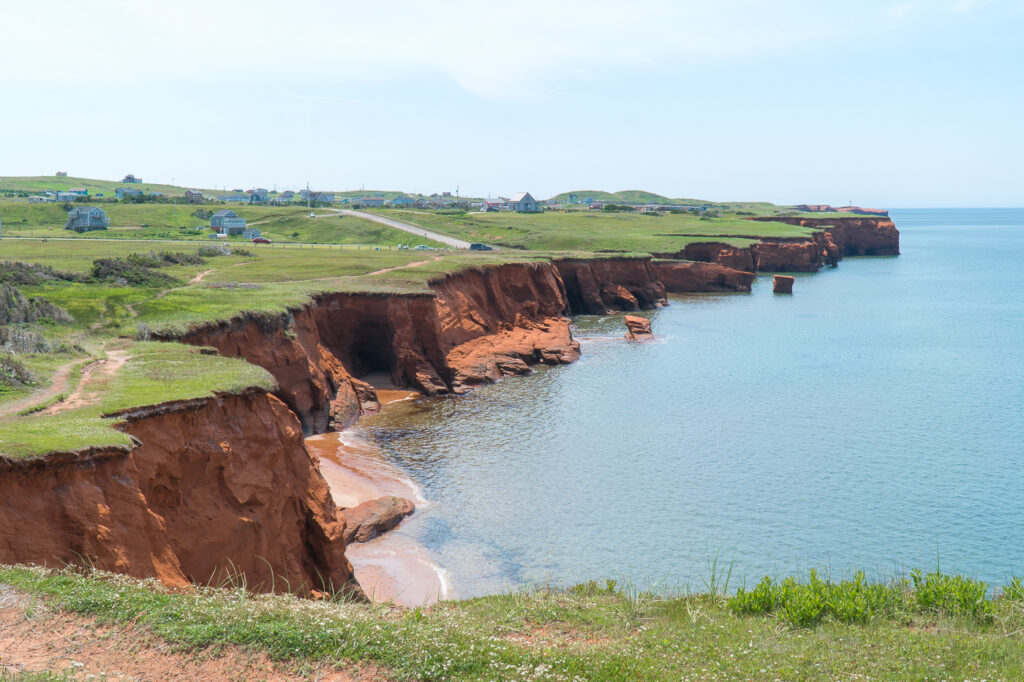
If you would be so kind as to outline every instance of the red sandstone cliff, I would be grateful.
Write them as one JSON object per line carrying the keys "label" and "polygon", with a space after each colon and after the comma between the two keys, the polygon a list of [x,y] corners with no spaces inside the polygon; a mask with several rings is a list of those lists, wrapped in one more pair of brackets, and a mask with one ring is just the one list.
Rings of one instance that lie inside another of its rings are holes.
{"label": "red sandstone cliff", "polygon": [[359,593],[344,551],[344,521],[339,518],[317,460],[306,451],[297,418],[280,400],[259,391],[138,410],[124,415],[123,427],[139,444],[126,450],[112,448],[23,460],[0,459],[0,563],[82,564],[139,577],[157,577],[173,585],[190,582],[222,584],[234,576],[255,591],[289,590],[302,593],[331,587]]}
{"label": "red sandstone cliff", "polygon": [[809,238],[792,238],[762,239],[750,247],[740,248],[720,242],[702,242],[689,244],[675,254],[658,254],[664,257],[713,263],[748,272],[768,272],[789,271],[812,272],[827,264],[835,265],[846,256],[881,255],[899,255],[899,231],[887,216],[847,216],[830,218],[773,216],[754,218],[755,221],[781,222],[815,228],[819,231]]}
{"label": "red sandstone cliff", "polygon": [[738,270],[715,263],[686,261],[655,261],[653,265],[658,277],[668,292],[673,293],[745,291],[750,291],[755,274]]}
{"label": "red sandstone cliff", "polygon": [[179,339],[190,344],[216,347],[224,356],[241,357],[268,370],[279,382],[278,396],[298,415],[307,434],[350,425],[360,415],[360,403],[373,399],[372,389],[354,377],[385,371],[396,385],[413,387],[429,395],[463,391],[506,375],[527,373],[532,364],[564,364],[579,358],[579,347],[570,334],[567,314],[648,308],[662,304],[666,293],[649,258],[570,260],[547,263],[525,263],[475,268],[453,273],[430,283],[431,293],[412,295],[327,293],[301,309],[271,317],[244,316],[194,329]]}

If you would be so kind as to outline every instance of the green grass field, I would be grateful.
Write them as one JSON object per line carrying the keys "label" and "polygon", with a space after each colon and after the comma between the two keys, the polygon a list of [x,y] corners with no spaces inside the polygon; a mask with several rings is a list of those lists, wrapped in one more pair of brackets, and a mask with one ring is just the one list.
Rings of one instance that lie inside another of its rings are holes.
{"label": "green grass field", "polygon": [[469,212],[458,214],[447,212],[378,209],[373,212],[472,242],[483,242],[498,246],[550,251],[569,250],[604,251],[676,252],[689,243],[700,241],[721,241],[740,247],[748,246],[761,237],[803,237],[812,234],[812,230],[782,223],[748,221],[739,215],[726,213],[720,218],[703,218],[689,214],[668,214],[656,216],[633,213],[613,213],[601,211],[551,211],[530,214]]}
{"label": "green grass field", "polygon": [[[197,226],[209,227],[209,220],[192,215],[197,209],[210,212],[228,208],[245,218],[248,226],[260,229],[262,235],[276,242],[322,243],[395,247],[401,244],[440,247],[445,245],[357,217],[336,217],[331,209],[313,209],[314,213],[324,217],[310,218],[306,207],[242,206],[218,204],[193,205],[111,203],[98,204],[108,215],[111,228],[78,234],[63,229],[67,215],[60,203],[28,204],[25,200],[1,199],[0,204],[0,217],[3,221],[3,235],[8,237],[71,238],[86,240],[137,239],[209,241],[211,230],[195,230]],[[239,243],[245,241],[240,235],[226,240]],[[0,242],[0,255],[4,248]]]}

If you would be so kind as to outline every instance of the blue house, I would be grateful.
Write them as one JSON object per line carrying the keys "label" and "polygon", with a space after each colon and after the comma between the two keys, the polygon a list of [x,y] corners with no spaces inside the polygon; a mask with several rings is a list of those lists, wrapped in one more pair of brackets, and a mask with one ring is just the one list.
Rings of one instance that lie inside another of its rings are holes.
{"label": "blue house", "polygon": [[67,222],[63,228],[81,233],[87,231],[106,229],[109,225],[109,219],[104,211],[96,207],[83,206],[74,208],[69,212]]}
{"label": "blue house", "polygon": [[227,235],[240,235],[245,231],[246,223],[245,218],[239,216],[232,210],[219,210],[210,219],[211,228],[217,232]]}

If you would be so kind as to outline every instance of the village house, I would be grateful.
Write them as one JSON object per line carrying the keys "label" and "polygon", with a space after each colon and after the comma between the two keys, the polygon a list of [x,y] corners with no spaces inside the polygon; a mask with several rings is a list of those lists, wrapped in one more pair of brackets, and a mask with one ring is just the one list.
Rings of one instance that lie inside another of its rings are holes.
{"label": "village house", "polygon": [[293,202],[295,196],[295,192],[291,191],[284,191],[279,193],[275,199],[275,203],[282,205],[285,204],[289,204]]}
{"label": "village house", "polygon": [[417,199],[404,195],[400,195],[391,200],[390,204],[392,207],[399,208],[413,206],[417,205]]}
{"label": "village house", "polygon": [[136,188],[118,187],[115,191],[116,198],[120,200],[127,196],[142,196],[142,190]]}
{"label": "village house", "polygon": [[540,210],[537,201],[527,192],[522,192],[513,196],[508,203],[509,209],[516,212],[537,212]]}
{"label": "village house", "polygon": [[77,196],[88,196],[88,188],[71,188],[67,191]]}
{"label": "village house", "polygon": [[335,202],[335,196],[333,193],[319,192],[304,189],[299,191],[302,201],[307,201],[314,204],[327,204]]}
{"label": "village house", "polygon": [[355,200],[353,203],[358,206],[371,208],[378,207],[383,207],[385,200],[380,197],[362,197]]}
{"label": "village house", "polygon": [[73,208],[69,213],[64,229],[72,230],[80,233],[88,231],[106,229],[109,225],[109,219],[104,211],[96,207],[83,206]]}
{"label": "village house", "polygon": [[249,195],[239,191],[240,192],[227,195],[220,195],[216,197],[219,202],[230,203],[249,203],[250,199]]}
{"label": "village house", "polygon": [[249,240],[255,239],[261,237],[261,231],[257,228],[249,228],[245,229],[242,235],[244,239]]}
{"label": "village house", "polygon": [[230,235],[243,234],[246,226],[246,220],[230,209],[226,209],[215,212],[210,219],[210,225],[213,230],[221,234]]}
{"label": "village house", "polygon": [[69,191],[58,191],[56,194],[56,200],[59,201],[68,201],[68,202],[76,200],[80,195],[76,193]]}
{"label": "village house", "polygon": [[492,199],[492,198],[483,199],[482,206],[482,210],[494,212],[507,209],[508,200],[503,198]]}
{"label": "village house", "polygon": [[195,190],[186,190],[184,196],[187,203],[201,203],[205,200],[201,191]]}
{"label": "village house", "polygon": [[262,188],[256,188],[258,189],[249,190],[245,193],[249,196],[249,204],[264,204],[269,203],[269,190]]}
{"label": "village house", "polygon": [[142,178],[138,178],[130,173],[122,178],[121,182],[129,184],[140,184],[143,182]]}

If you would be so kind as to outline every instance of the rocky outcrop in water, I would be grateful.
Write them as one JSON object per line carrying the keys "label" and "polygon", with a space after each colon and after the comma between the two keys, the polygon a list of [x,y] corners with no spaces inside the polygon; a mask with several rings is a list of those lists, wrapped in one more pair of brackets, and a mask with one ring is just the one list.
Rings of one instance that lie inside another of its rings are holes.
{"label": "rocky outcrop in water", "polygon": [[750,272],[745,272],[716,263],[685,261],[655,261],[653,265],[659,279],[668,293],[683,293],[745,291],[750,292],[755,275]]}
{"label": "rocky outcrop in water", "polygon": [[395,496],[386,496],[371,500],[343,511],[346,525],[345,536],[345,543],[360,542],[367,542],[394,528],[406,517],[412,514],[415,510],[415,505],[407,499]]}
{"label": "rocky outcrop in water", "polygon": [[626,315],[624,319],[627,330],[625,337],[629,342],[641,342],[651,340],[654,338],[651,328],[651,323],[649,319],[637,316]]}
{"label": "rocky outcrop in water", "polygon": [[795,277],[784,275],[773,275],[773,293],[792,294]]}

